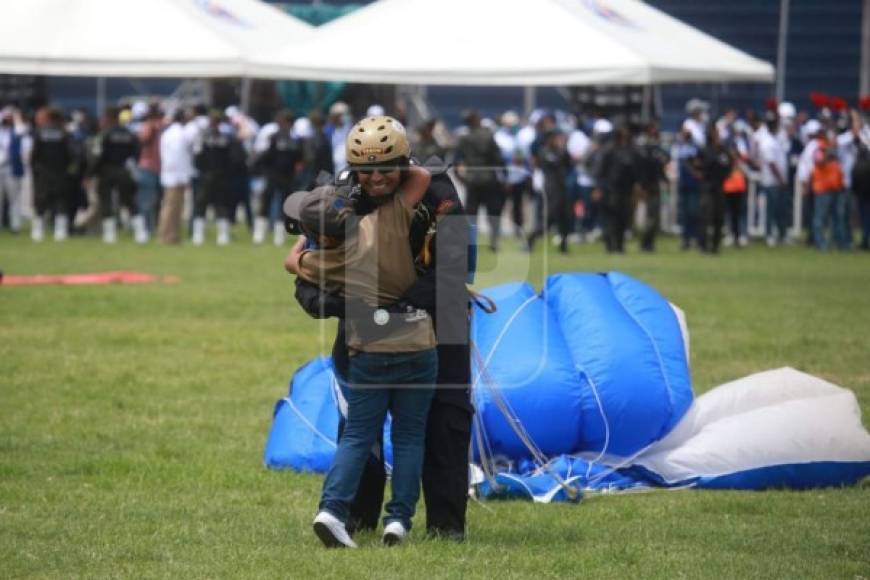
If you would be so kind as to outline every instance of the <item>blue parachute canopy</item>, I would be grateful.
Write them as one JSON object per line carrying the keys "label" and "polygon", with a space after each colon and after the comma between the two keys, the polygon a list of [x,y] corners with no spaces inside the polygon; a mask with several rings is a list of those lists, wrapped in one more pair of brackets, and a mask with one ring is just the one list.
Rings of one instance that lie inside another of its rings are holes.
{"label": "blue parachute canopy", "polygon": [[565,453],[592,452],[612,457],[629,457],[667,434],[691,405],[692,393],[686,350],[677,316],[672,306],[653,289],[623,274],[560,274],[549,277],[540,296],[527,284],[513,283],[484,291],[497,305],[496,313],[489,315],[477,308],[472,322],[472,339],[479,355],[474,358],[474,401],[489,447],[488,451],[517,461],[529,456],[529,450],[512,425],[518,421],[546,457]]}

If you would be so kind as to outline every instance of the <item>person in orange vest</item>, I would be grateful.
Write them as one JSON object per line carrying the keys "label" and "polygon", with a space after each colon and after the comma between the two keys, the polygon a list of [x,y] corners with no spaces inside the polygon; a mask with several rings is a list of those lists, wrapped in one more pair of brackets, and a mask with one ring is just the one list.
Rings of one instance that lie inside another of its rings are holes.
{"label": "person in orange vest", "polygon": [[825,232],[829,216],[832,217],[832,239],[842,251],[848,249],[849,245],[845,229],[844,216],[840,216],[838,210],[841,206],[845,208],[842,198],[846,198],[844,178],[842,167],[836,153],[836,148],[829,140],[826,134],[822,133],[817,139],[817,148],[814,154],[814,165],[811,176],[812,190],[814,195],[813,235],[817,248],[825,251],[828,247],[828,241]]}

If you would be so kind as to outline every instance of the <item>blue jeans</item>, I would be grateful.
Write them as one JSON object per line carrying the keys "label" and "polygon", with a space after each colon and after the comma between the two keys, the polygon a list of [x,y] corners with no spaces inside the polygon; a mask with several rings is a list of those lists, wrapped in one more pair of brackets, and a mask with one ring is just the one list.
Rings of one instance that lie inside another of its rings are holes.
{"label": "blue jeans", "polygon": [[829,192],[827,193],[818,193],[814,195],[813,202],[813,236],[816,247],[820,250],[827,250],[829,245],[828,238],[825,231],[827,227],[827,223],[834,206],[835,192]]}
{"label": "blue jeans", "polygon": [[680,188],[678,192],[678,215],[682,230],[682,238],[684,246],[688,246],[691,240],[698,240],[698,226],[700,219],[700,191],[696,189],[686,188]]}
{"label": "blue jeans", "polygon": [[155,231],[157,212],[157,207],[160,190],[159,174],[150,170],[139,167],[135,170],[134,176],[137,186],[137,204],[139,213],[144,216],[148,230],[152,232]]}
{"label": "blue jeans", "polygon": [[382,431],[387,411],[391,412],[392,422],[393,469],[391,482],[392,496],[386,507],[385,524],[398,520],[409,530],[420,492],[426,423],[437,373],[437,354],[435,349],[412,353],[358,353],[349,360],[348,418],[335,457],[325,480],[319,507],[346,522],[364,468],[372,448]]}
{"label": "blue jeans", "polygon": [[834,197],[833,226],[834,239],[839,250],[850,250],[852,243],[852,231],[849,212],[850,208],[850,194],[848,190],[844,190],[835,193]]}
{"label": "blue jeans", "polygon": [[766,228],[766,235],[769,239],[774,237],[774,228],[776,228],[779,240],[782,241],[785,239],[788,226],[788,204],[789,200],[788,189],[784,186],[771,186],[761,188],[762,195],[766,196],[767,202]]}

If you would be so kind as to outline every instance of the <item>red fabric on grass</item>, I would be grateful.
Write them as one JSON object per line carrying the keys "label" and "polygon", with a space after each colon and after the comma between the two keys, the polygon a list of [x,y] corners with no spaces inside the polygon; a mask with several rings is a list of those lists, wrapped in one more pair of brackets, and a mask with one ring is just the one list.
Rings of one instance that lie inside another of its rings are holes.
{"label": "red fabric on grass", "polygon": [[20,276],[4,275],[0,281],[0,285],[9,286],[48,285],[92,285],[125,284],[177,283],[179,279],[173,276],[161,276],[143,273],[124,271],[77,274],[43,275]]}

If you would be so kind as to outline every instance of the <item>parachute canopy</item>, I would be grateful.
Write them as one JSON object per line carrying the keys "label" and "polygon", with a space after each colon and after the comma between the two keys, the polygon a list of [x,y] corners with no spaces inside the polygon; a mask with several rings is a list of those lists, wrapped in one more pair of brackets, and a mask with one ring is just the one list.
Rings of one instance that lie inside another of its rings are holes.
{"label": "parachute canopy", "polygon": [[[475,309],[472,320],[474,401],[476,409],[473,439],[474,459],[486,466],[497,464],[501,471],[480,482],[481,494],[529,497],[538,501],[574,500],[581,491],[659,486],[695,486],[709,488],[758,489],[773,487],[805,488],[854,483],[870,474],[870,436],[861,424],[860,409],[852,392],[791,368],[763,372],[717,387],[693,401],[688,358],[688,334],[682,312],[648,286],[621,273],[600,274],[560,274],[549,277],[540,295],[529,284],[511,283],[484,291],[498,307],[491,316]],[[326,472],[335,449],[340,402],[331,361],[320,357],[301,368],[292,379],[289,396],[278,402],[264,457],[267,467]],[[385,460],[390,463],[389,432],[385,432]]]}

